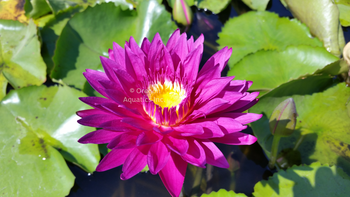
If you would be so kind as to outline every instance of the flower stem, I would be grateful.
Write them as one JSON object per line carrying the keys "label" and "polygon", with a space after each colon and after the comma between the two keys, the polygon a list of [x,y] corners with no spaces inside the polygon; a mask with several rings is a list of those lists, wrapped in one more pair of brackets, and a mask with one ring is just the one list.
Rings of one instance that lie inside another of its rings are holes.
{"label": "flower stem", "polygon": [[269,168],[272,169],[275,167],[275,163],[277,158],[278,148],[279,142],[281,137],[279,136],[274,136],[272,144],[271,153],[270,157]]}

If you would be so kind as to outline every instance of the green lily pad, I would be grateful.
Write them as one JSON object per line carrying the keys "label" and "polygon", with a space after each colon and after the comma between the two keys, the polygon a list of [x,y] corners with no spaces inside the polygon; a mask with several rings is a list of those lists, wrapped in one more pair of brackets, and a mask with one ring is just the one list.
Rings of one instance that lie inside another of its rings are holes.
{"label": "green lily pad", "polygon": [[247,6],[254,10],[263,11],[265,10],[269,2],[269,0],[242,0]]}
{"label": "green lily pad", "polygon": [[85,94],[67,86],[52,86],[48,88],[45,86],[32,86],[11,91],[0,103],[1,126],[0,131],[0,147],[2,147],[0,154],[0,164],[2,169],[0,173],[0,180],[2,187],[1,196],[67,196],[74,182],[74,177],[66,164],[64,158],[79,165],[86,171],[93,172],[98,163],[100,158],[97,145],[83,145],[77,142],[80,137],[93,130],[87,127],[82,126],[77,123],[78,118],[75,113],[78,110],[84,109],[88,107],[76,98],[86,95]]}
{"label": "green lily pad", "polygon": [[4,98],[6,94],[7,85],[8,81],[6,79],[3,75],[4,74],[0,73],[0,99],[1,101],[3,97]]}
{"label": "green lily pad", "polygon": [[[215,0],[217,1],[209,0],[184,0],[187,4],[189,6],[196,6],[199,8],[203,9],[207,9],[211,11],[215,14],[217,14],[219,13],[227,7],[231,1],[229,0]],[[167,0],[170,7],[173,7],[175,0]]]}
{"label": "green lily pad", "polygon": [[219,38],[216,42],[220,45],[219,48],[222,48],[226,46],[231,47],[233,51],[229,63],[230,67],[234,66],[237,62],[250,53],[254,53],[260,50],[275,50],[280,51],[291,45],[307,45],[317,47],[323,46],[322,42],[317,39],[312,37],[308,29],[305,25],[294,19],[290,20],[287,18],[281,18],[276,14],[264,11],[260,12],[251,11],[238,17],[228,20],[220,33],[218,34]]}
{"label": "green lily pad", "polygon": [[[124,47],[125,41],[129,40],[130,36],[133,36],[137,43],[141,44],[144,37],[151,39],[158,32],[162,37],[163,41],[167,41],[169,37],[176,27],[172,21],[170,15],[165,9],[163,5],[159,5],[156,0],[142,1],[136,10],[123,10],[112,3],[98,5],[88,8],[83,12],[75,14],[73,18],[69,21],[63,30],[60,37],[57,42],[55,53],[53,60],[55,65],[50,77],[57,79],[61,79],[67,84],[82,89],[86,80],[82,74],[87,68],[92,69],[98,69],[101,65],[99,56],[108,56],[108,49],[112,47],[113,41]],[[151,15],[147,14],[150,12],[154,13]]]}
{"label": "green lily pad", "polygon": [[[58,149],[65,159],[78,165],[88,172],[93,172],[98,164],[100,157],[97,145],[84,145],[77,142],[80,137],[92,131],[92,128],[82,126],[76,122],[79,118],[75,113],[80,110],[85,109],[87,106],[79,101],[77,97],[82,97],[87,96],[83,93],[67,86],[52,86],[48,88],[44,86],[34,87],[34,86],[15,91],[11,91],[2,101],[0,108],[6,110],[9,114],[6,119],[2,119],[2,125],[9,124],[15,124],[21,131],[14,130],[13,132],[18,132],[22,135],[25,135],[29,132],[33,132],[37,138],[43,140],[47,145]],[[10,130],[0,130],[0,131],[9,133]],[[25,147],[29,150],[31,147]]]}
{"label": "green lily pad", "polygon": [[271,90],[280,85],[304,75],[309,75],[313,73],[318,69],[321,69],[327,65],[338,60],[338,58],[328,52],[325,48],[299,45],[300,46],[290,46],[281,51],[268,51],[262,50],[250,55],[246,56],[242,60],[232,67],[228,73],[228,76],[236,76],[236,79],[250,80],[254,82],[250,89],[251,90]]}
{"label": "green lily pad", "polygon": [[[295,102],[298,116],[294,133],[290,137],[281,138],[279,150],[290,148],[296,148],[301,154],[302,163],[306,164],[310,164],[315,161],[332,165],[337,165],[343,168],[345,172],[350,173],[350,117],[348,113],[347,105],[350,97],[350,90],[344,83],[340,83],[322,92],[316,92],[322,83],[327,86],[325,82],[319,82],[324,76],[315,76],[310,79],[301,79],[289,83],[293,85],[286,84],[263,96],[256,105],[251,108],[248,112],[263,114],[262,118],[250,124],[258,141],[269,158],[271,147],[273,137],[269,128],[269,119],[274,108],[285,99],[292,97]],[[305,89],[307,90],[298,91],[298,89]]]}
{"label": "green lily pad", "polygon": [[345,44],[344,36],[342,30],[339,20],[339,11],[336,5],[333,0],[310,0],[306,1],[302,0],[283,0],[287,4],[287,8],[291,11],[294,16],[304,23],[309,27],[312,34],[322,40],[326,49],[333,54],[337,56],[341,56],[341,52]]}
{"label": "green lily pad", "polygon": [[25,0],[24,9],[27,17],[30,18],[36,19],[42,16],[51,12],[51,9],[48,4],[45,0]]}
{"label": "green lily pad", "polygon": [[[36,26],[32,20],[29,21],[29,25],[27,26],[17,21],[5,20],[0,20],[0,71],[9,83],[15,88],[20,88],[25,86],[34,85],[41,85],[46,79],[46,66],[41,56],[40,51],[40,43],[38,39]],[[6,84],[6,81],[1,81]],[[3,83],[1,86],[5,86]]]}
{"label": "green lily pad", "polygon": [[45,24],[43,28],[42,28],[40,32],[41,34],[43,44],[42,49],[42,55],[45,62],[47,66],[47,72],[50,73],[54,65],[52,58],[53,57],[56,46],[57,39],[58,39],[63,29],[69,20],[74,14],[79,12],[82,11],[83,7],[79,6],[74,6],[76,7],[70,7],[61,12],[56,15],[52,15]]}
{"label": "green lily pad", "polygon": [[285,171],[282,170],[275,174],[267,180],[263,180],[259,182],[255,185],[253,195],[256,197],[267,197],[265,196],[274,197],[297,196],[303,197],[301,196],[333,197],[337,197],[348,196],[350,192],[350,188],[348,187],[350,184],[350,177],[346,175],[342,169],[335,166],[321,165],[318,161],[308,166],[294,166],[290,168]]}
{"label": "green lily pad", "polygon": [[242,193],[238,193],[238,194],[233,191],[227,191],[224,189],[220,189],[220,190],[216,192],[212,192],[209,194],[202,194],[201,197],[247,197],[246,195]]}
{"label": "green lily pad", "polygon": [[350,0],[336,0],[334,1],[338,7],[340,14],[339,18],[342,26],[350,26]]}

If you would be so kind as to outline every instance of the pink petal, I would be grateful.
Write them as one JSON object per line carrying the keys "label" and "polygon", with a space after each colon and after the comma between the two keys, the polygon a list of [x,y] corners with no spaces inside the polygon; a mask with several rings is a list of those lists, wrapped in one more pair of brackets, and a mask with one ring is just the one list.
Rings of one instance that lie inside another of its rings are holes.
{"label": "pink petal", "polygon": [[209,58],[209,60],[205,63],[203,67],[200,71],[198,75],[197,83],[196,83],[198,87],[200,87],[204,85],[214,78],[219,78],[221,77],[221,73],[224,67],[227,63],[231,55],[232,51],[232,49],[227,49],[229,48],[225,47],[219,51]]}
{"label": "pink petal", "polygon": [[180,30],[178,29],[176,30],[175,30],[173,34],[170,37],[166,45],[166,46],[169,52],[170,51],[174,48],[174,47],[178,41],[178,40],[180,37]]}
{"label": "pink petal", "polygon": [[202,33],[196,40],[193,45],[192,49],[190,50],[188,51],[190,51],[196,48],[201,45],[203,45],[204,39],[204,37]]}
{"label": "pink petal", "polygon": [[152,130],[153,128],[153,124],[151,120],[145,120],[137,119],[129,117],[125,118],[123,118],[122,121],[123,122],[128,124],[139,129],[149,131],[147,130]]}
{"label": "pink petal", "polygon": [[105,93],[104,89],[99,82],[99,81],[104,80],[109,80],[109,79],[105,73],[98,71],[87,69],[86,68],[86,72],[83,73],[83,74],[89,83],[92,87],[94,89],[102,95],[106,97],[108,97],[109,96]]}
{"label": "pink petal", "polygon": [[146,55],[148,55],[150,46],[150,43],[147,37],[146,36],[143,40],[141,47],[141,48]]}
{"label": "pink petal", "polygon": [[110,49],[108,50],[109,58],[110,59],[114,61],[115,59],[114,58],[114,54],[112,49]]}
{"label": "pink petal", "polygon": [[203,45],[199,45],[196,49],[188,54],[186,58],[183,62],[184,68],[184,74],[186,77],[188,81],[195,81],[195,80],[197,77],[199,66],[202,57],[203,49]]}
{"label": "pink petal", "polygon": [[210,114],[217,109],[226,104],[230,102],[229,101],[219,98],[215,98],[211,100],[198,109],[195,109],[189,117],[187,121],[194,120],[200,117],[202,117]]}
{"label": "pink petal", "polygon": [[225,144],[232,145],[250,145],[254,143],[257,139],[255,136],[239,132],[235,132],[237,133],[233,133],[223,136],[225,137],[219,138],[212,138],[211,141]]}
{"label": "pink petal", "polygon": [[120,70],[126,71],[125,60],[125,51],[121,46],[114,42],[113,44],[113,48],[114,58],[117,63],[116,65],[118,65],[117,69],[122,69]]}
{"label": "pink petal", "polygon": [[199,124],[192,123],[194,124],[185,124],[175,127],[173,127],[174,130],[178,132],[177,135],[184,136],[200,135],[204,133],[203,127]]}
{"label": "pink petal", "polygon": [[242,112],[248,109],[257,103],[258,99],[255,98],[259,95],[259,92],[254,92],[250,93],[246,92],[244,96],[238,101],[236,102],[230,107],[223,111],[228,112],[233,112],[231,111],[238,112]]}
{"label": "pink petal", "polygon": [[148,153],[147,157],[147,161],[149,169],[152,174],[157,174],[160,170],[164,169],[163,168],[167,163],[170,157],[170,152],[168,148],[164,145],[162,141],[159,141],[159,142],[152,145]]}
{"label": "pink petal", "polygon": [[112,150],[103,158],[99,164],[96,169],[96,171],[100,172],[104,171],[117,167],[121,165],[125,162],[125,160],[133,150],[135,148],[130,148],[132,149],[116,149]]}
{"label": "pink petal", "polygon": [[129,155],[124,162],[122,170],[123,172],[120,177],[122,181],[130,178],[132,177],[141,171],[147,164],[147,154],[150,147],[150,146],[146,145],[148,146],[140,146],[134,149]]}
{"label": "pink petal", "polygon": [[184,180],[184,179],[186,172],[187,166],[187,162],[186,162],[179,156],[177,154],[171,153],[171,157],[169,159],[167,163],[164,167],[159,173],[159,175],[163,183],[171,195],[173,197],[177,197],[180,195]]}
{"label": "pink petal", "polygon": [[110,142],[107,146],[107,148],[112,149],[127,149],[136,147],[136,143],[137,133],[124,132],[120,135],[119,135],[112,140]]}
{"label": "pink petal", "polygon": [[130,48],[126,46],[125,48],[126,52],[126,57],[130,62],[133,69],[135,73],[136,77],[139,81],[141,81],[145,78],[147,77],[147,73],[145,69],[145,60],[141,59],[141,57],[140,57],[133,52],[132,52]]}
{"label": "pink petal", "polygon": [[92,115],[101,114],[109,114],[108,112],[98,109],[86,109],[88,110],[84,110],[78,111],[76,112],[79,117],[84,117]]}
{"label": "pink petal", "polygon": [[140,133],[138,137],[137,136],[136,145],[138,146],[150,144],[153,144],[161,140],[163,137],[162,135],[152,131],[147,131]]}
{"label": "pink petal", "polygon": [[109,113],[110,114],[106,113],[107,114],[97,114],[84,117],[82,119],[78,120],[78,123],[83,125],[86,126],[96,127],[100,127],[100,125],[104,123],[109,121],[114,120],[120,119],[120,117],[114,115]]}
{"label": "pink petal", "polygon": [[205,152],[206,158],[206,162],[211,165],[223,168],[228,168],[229,166],[229,164],[226,159],[222,152],[221,152],[213,142],[207,141],[202,141],[201,143],[203,148]]}
{"label": "pink petal", "polygon": [[100,129],[89,133],[84,136],[78,140],[79,143],[88,144],[88,143],[99,144],[109,143],[111,140],[118,136],[122,134],[122,132],[111,131],[111,130]]}
{"label": "pink petal", "polygon": [[185,154],[181,156],[184,160],[193,165],[203,168],[205,168],[206,161],[206,157],[205,152],[203,148],[199,143],[197,140],[191,139],[193,140],[188,140],[189,144],[189,148],[186,154]]}
{"label": "pink petal", "polygon": [[105,72],[109,79],[115,82],[119,81],[118,80],[115,74],[114,70],[118,68],[119,67],[121,66],[117,65],[118,63],[114,61],[103,56],[100,56],[100,59]]}
{"label": "pink petal", "polygon": [[79,97],[80,100],[88,105],[90,105],[92,107],[96,108],[103,109],[100,105],[103,103],[113,103],[113,100],[108,99],[100,97]]}
{"label": "pink petal", "polygon": [[[212,121],[207,121],[197,122],[197,120],[195,124],[201,125],[203,127],[204,133],[199,135],[195,135],[192,137],[197,138],[204,139],[216,137],[221,137],[225,135],[217,124],[218,123],[216,123]],[[202,120],[206,120],[208,119],[204,119]]]}
{"label": "pink petal", "polygon": [[180,64],[179,63],[179,62],[183,62],[185,59],[188,53],[189,53],[187,45],[187,36],[185,33],[181,35],[177,43],[171,51],[169,51],[172,57],[174,66],[177,73],[177,69],[180,69],[175,67]]}
{"label": "pink petal", "polygon": [[187,140],[182,138],[178,138],[174,136],[166,135],[165,137],[164,135],[163,141],[169,149],[170,149],[176,153],[180,155],[181,155],[185,154],[188,150],[189,146],[189,144]]}
{"label": "pink petal", "polygon": [[241,123],[242,124],[247,124],[255,121],[261,118],[262,116],[262,114],[248,113],[226,113],[221,115],[223,115],[223,116],[232,118]]}
{"label": "pink petal", "polygon": [[[227,134],[241,131],[247,128],[247,126],[246,126],[234,119],[229,117],[226,117],[223,115],[221,113],[220,116],[220,117],[216,117],[210,118],[206,118],[206,120],[215,122],[218,126],[219,125],[224,134]],[[225,117],[221,117],[221,116],[223,116]]]}
{"label": "pink petal", "polygon": [[222,92],[223,89],[231,82],[234,77],[230,76],[232,77],[223,77],[215,79],[212,80],[207,83],[201,90],[197,90],[196,94],[199,94],[195,101],[197,106],[198,105],[201,106],[201,104],[213,98]]}

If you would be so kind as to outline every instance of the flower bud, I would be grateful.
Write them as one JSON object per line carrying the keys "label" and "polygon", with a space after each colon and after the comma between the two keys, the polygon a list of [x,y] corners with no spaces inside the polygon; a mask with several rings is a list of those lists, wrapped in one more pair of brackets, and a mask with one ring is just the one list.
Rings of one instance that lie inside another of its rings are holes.
{"label": "flower bud", "polygon": [[173,9],[173,17],[176,22],[183,25],[187,26],[191,24],[193,19],[193,14],[190,8],[187,4],[185,0],[174,0]]}
{"label": "flower bud", "polygon": [[274,110],[269,120],[270,130],[272,134],[273,135],[281,137],[285,137],[291,135],[293,132],[295,128],[296,124],[296,119],[297,115],[295,103],[293,99],[292,98],[288,98],[277,106]]}

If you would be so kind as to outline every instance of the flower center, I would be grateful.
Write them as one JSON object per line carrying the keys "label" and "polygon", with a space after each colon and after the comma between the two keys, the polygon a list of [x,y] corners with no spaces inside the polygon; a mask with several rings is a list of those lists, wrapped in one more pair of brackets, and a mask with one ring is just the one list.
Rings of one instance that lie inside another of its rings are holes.
{"label": "flower center", "polygon": [[147,95],[149,99],[153,101],[156,105],[158,105],[163,108],[167,108],[166,107],[170,108],[174,106],[178,106],[186,96],[186,92],[178,82],[174,82],[166,81],[163,84],[159,82],[156,84],[150,85],[148,88],[148,93]]}

